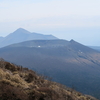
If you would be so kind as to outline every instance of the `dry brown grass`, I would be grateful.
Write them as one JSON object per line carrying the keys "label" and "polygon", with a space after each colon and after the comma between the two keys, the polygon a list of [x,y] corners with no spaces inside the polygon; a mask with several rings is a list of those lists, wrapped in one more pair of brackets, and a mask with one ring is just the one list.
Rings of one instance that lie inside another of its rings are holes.
{"label": "dry brown grass", "polygon": [[10,62],[5,62],[4,60],[0,60],[0,100],[96,100],[96,99],[82,94],[64,86],[64,85],[59,84],[55,82],[49,81],[51,80],[46,80],[45,77],[39,75],[33,71],[28,69],[29,68],[23,68],[22,66],[18,66],[14,64],[8,63]]}

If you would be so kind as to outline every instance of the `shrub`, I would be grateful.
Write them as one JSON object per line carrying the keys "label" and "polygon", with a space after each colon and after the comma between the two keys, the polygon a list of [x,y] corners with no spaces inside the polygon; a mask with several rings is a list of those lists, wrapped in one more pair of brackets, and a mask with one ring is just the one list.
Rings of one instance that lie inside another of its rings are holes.
{"label": "shrub", "polygon": [[0,84],[0,100],[28,100],[28,97],[24,91],[19,88],[11,86],[11,85],[4,84]]}

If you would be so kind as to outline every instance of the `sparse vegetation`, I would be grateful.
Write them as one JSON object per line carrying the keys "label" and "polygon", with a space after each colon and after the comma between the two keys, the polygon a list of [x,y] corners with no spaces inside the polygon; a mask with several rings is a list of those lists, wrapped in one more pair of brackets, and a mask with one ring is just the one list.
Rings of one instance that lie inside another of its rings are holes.
{"label": "sparse vegetation", "polygon": [[18,66],[14,64],[12,64],[1,59],[0,62],[0,100],[96,100],[95,98],[88,96],[82,94],[64,86],[55,82],[49,81],[51,80],[46,80],[45,77],[41,76],[40,76],[35,72],[26,68],[21,67],[23,66]]}

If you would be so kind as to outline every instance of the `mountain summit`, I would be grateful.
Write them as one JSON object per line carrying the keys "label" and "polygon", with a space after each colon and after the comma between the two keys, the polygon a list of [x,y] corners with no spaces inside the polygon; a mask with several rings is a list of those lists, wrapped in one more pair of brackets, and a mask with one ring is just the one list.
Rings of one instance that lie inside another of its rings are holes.
{"label": "mountain summit", "polygon": [[12,33],[5,37],[0,38],[0,47],[2,47],[12,44],[26,41],[31,40],[46,40],[59,39],[52,35],[45,35],[37,33],[32,33],[22,28],[20,28],[18,29]]}
{"label": "mountain summit", "polygon": [[20,28],[13,32],[13,33],[17,34],[18,33],[24,33],[28,34],[32,33],[22,28]]}

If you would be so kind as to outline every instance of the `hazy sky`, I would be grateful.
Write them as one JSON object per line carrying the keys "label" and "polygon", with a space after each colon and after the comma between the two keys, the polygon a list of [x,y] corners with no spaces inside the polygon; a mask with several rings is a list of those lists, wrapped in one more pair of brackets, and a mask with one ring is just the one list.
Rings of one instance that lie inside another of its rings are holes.
{"label": "hazy sky", "polygon": [[5,36],[19,28],[23,28],[31,32],[36,32],[44,34],[51,34],[59,38],[65,39],[68,40],[73,39],[83,44],[88,45],[96,45],[100,46],[100,0],[0,0],[0,36]]}

